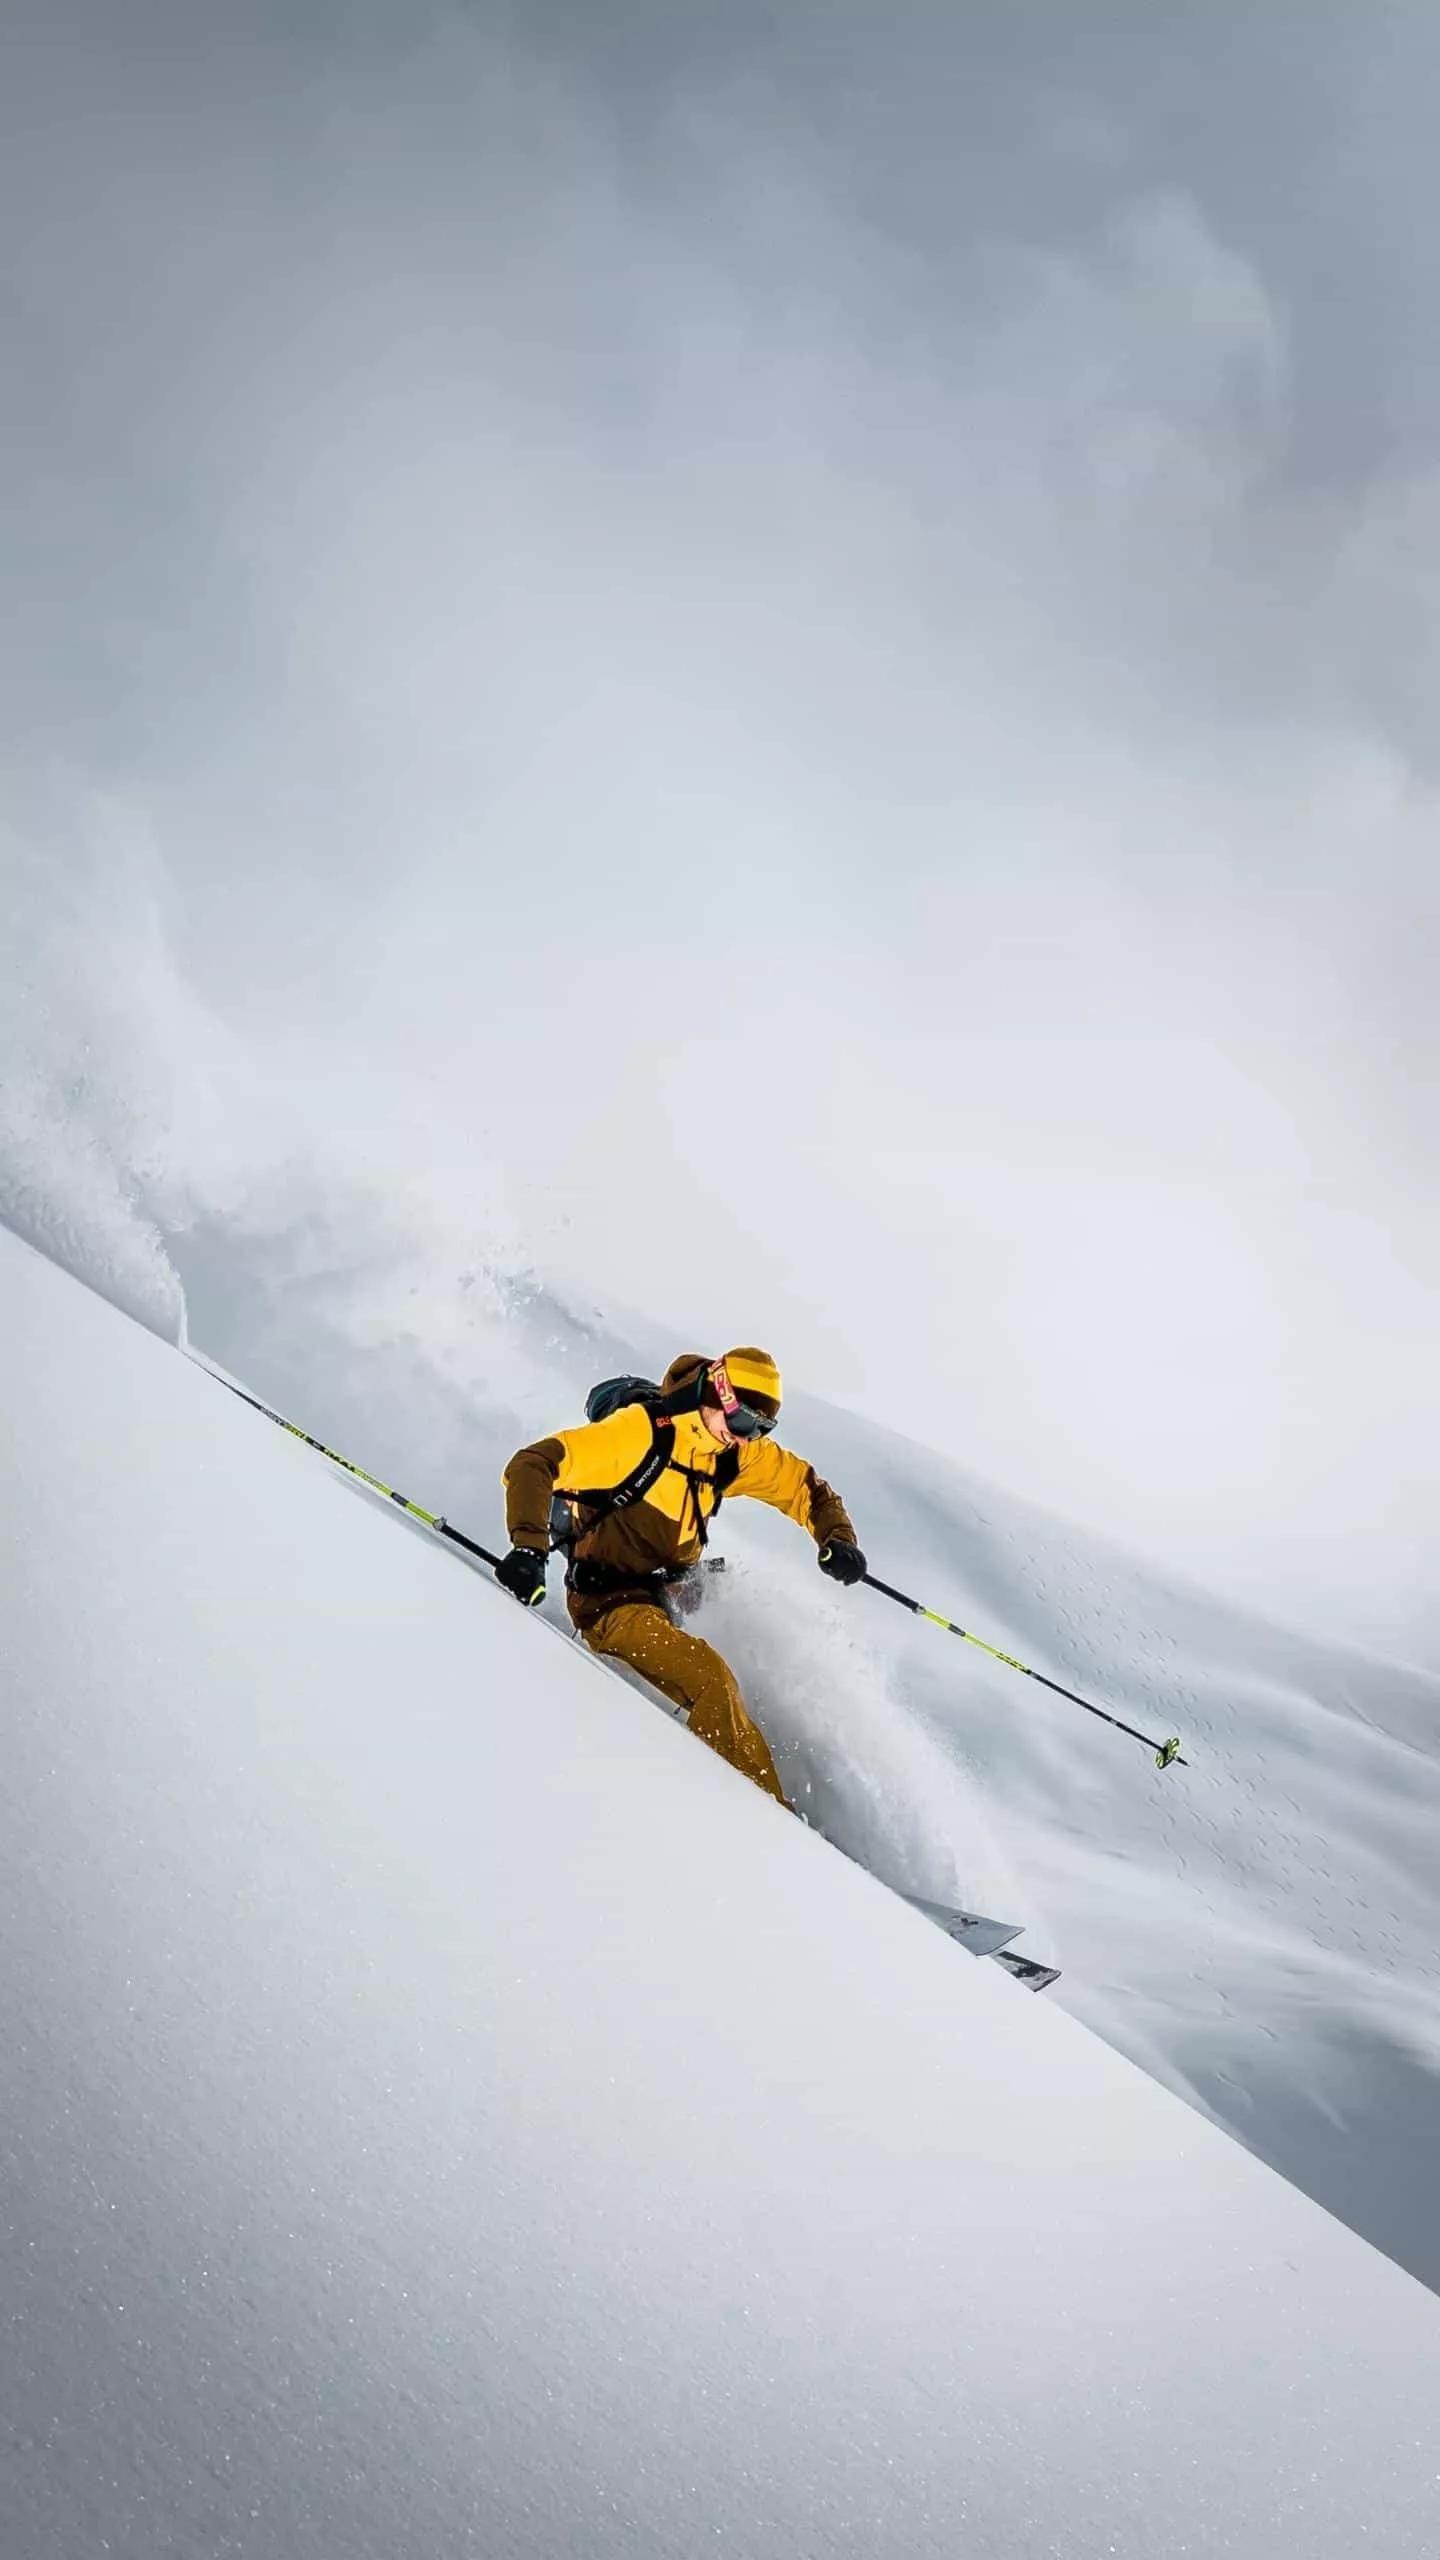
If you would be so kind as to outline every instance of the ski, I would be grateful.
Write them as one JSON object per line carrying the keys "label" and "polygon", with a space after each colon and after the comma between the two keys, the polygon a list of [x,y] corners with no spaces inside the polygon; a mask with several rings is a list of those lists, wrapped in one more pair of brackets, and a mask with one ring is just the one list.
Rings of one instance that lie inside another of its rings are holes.
{"label": "ski", "polygon": [[1060,1968],[1042,1964],[1032,1959],[1007,1952],[1000,1952],[995,1959],[1015,1980],[1033,1992],[1043,1991],[1060,1978]]}
{"label": "ski", "polygon": [[1014,1940],[1023,1933],[1023,1924],[1013,1925],[907,1894],[903,1898],[977,1958],[992,1957],[1018,1982],[1035,1993],[1044,1990],[1060,1978],[1060,1969],[1008,1951]]}
{"label": "ski", "polygon": [[961,1909],[938,1904],[908,1893],[903,1898],[977,1958],[996,1954],[1023,1933],[1023,1924],[1009,1924]]}

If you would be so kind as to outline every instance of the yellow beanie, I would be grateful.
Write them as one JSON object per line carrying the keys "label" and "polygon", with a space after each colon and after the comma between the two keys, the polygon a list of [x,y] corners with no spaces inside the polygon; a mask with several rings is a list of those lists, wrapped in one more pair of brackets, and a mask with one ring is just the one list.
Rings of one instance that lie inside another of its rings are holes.
{"label": "yellow beanie", "polygon": [[732,1349],[725,1354],[722,1364],[737,1395],[744,1401],[778,1414],[782,1399],[782,1382],[778,1366],[767,1352],[751,1346]]}

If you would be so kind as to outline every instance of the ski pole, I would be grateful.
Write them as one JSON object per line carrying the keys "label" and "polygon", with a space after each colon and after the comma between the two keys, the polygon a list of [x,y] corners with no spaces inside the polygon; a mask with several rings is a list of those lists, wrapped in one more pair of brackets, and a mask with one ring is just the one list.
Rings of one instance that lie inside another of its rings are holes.
{"label": "ski pole", "polygon": [[432,1530],[494,1569],[501,1560],[439,1516],[430,1512],[301,1428],[301,1427],[201,1361],[194,1364],[258,1412],[343,1469]]}
{"label": "ski pole", "polygon": [[985,1651],[991,1657],[1053,1691],[1154,1751],[1157,1767],[1164,1769],[1174,1763],[1186,1767],[1190,1765],[1180,1751],[1180,1737],[1174,1736],[1159,1744],[1105,1709],[1095,1705],[916,1600],[866,1572],[864,1582],[908,1610]]}

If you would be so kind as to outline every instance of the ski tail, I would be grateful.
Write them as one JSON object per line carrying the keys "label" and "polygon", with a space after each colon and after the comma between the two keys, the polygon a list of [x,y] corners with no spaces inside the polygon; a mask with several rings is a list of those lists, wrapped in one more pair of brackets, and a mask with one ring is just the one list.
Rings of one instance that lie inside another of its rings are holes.
{"label": "ski tail", "polygon": [[1020,1984],[1033,1992],[1043,1991],[1060,1978],[1060,1969],[1007,1951],[998,1952],[995,1960]]}
{"label": "ski tail", "polygon": [[1008,1951],[1023,1932],[1023,1924],[1010,1924],[952,1906],[938,1904],[913,1894],[903,1898],[976,1958],[992,1957],[1018,1982],[1035,1993],[1045,1989],[1060,1978],[1060,1969]]}
{"label": "ski tail", "polygon": [[1022,1933],[1023,1924],[1010,1924],[961,1909],[936,1903],[915,1895],[905,1895],[907,1901],[948,1935],[978,1958],[998,1953]]}

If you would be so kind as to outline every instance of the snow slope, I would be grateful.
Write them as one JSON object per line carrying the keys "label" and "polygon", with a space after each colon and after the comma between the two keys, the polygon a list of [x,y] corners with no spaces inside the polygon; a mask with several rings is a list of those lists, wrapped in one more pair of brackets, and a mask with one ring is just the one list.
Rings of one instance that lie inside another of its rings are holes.
{"label": "snow slope", "polygon": [[[1430,2284],[1440,2278],[1440,1679],[1275,1625],[981,1481],[941,1454],[860,1422],[790,1385],[785,1434],[846,1492],[876,1571],[1145,1730],[1183,1733],[1192,1766],[1160,1777],[1133,1743],[868,1593],[836,1595],[816,1573],[808,1543],[753,1504],[728,1507],[721,1544],[731,1562],[706,1622],[739,1669],[793,1794],[829,1833],[898,1885],[1025,1919],[1027,1949],[1063,1963],[1062,2003]],[[314,1177],[257,1214],[167,1236],[198,1341],[285,1410],[490,1543],[503,1538],[498,1474],[514,1446],[580,1414],[587,1385],[608,1370],[663,1367],[683,1341],[647,1323],[579,1311],[521,1266],[392,1199],[379,1217],[358,1197]],[[736,1332],[765,1329],[737,1306]]]}
{"label": "snow slope", "polygon": [[1073,2555],[1428,2554],[1440,2543],[1440,2307],[1431,2295],[1055,2007],[973,1961],[578,1652],[15,1239],[0,1234],[8,1530],[3,1594],[6,1781],[0,1792],[5,2168],[2,2548],[7,2558],[390,2560],[408,2552],[569,2555]]}

